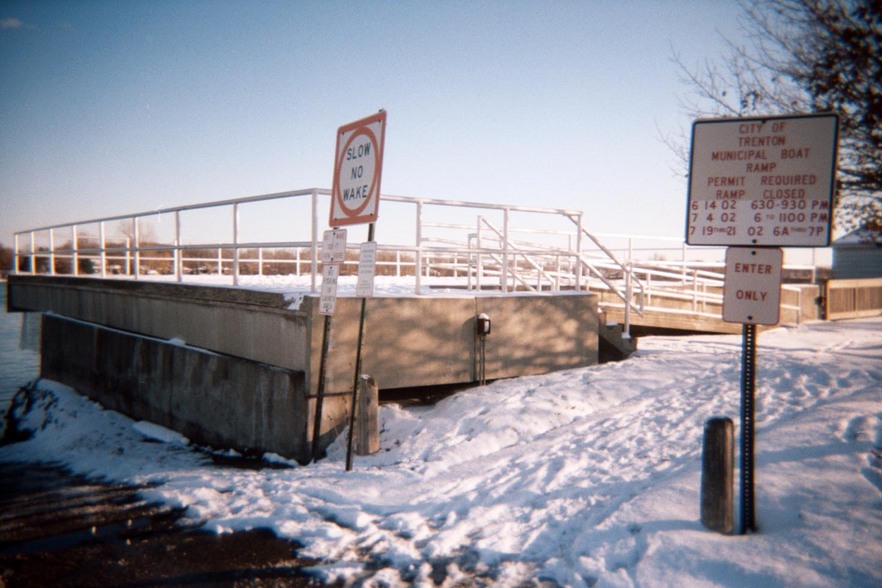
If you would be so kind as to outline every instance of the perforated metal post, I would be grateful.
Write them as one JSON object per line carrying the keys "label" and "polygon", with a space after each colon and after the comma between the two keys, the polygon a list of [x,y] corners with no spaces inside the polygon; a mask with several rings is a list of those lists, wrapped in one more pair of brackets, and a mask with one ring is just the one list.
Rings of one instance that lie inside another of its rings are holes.
{"label": "perforated metal post", "polygon": [[741,387],[742,391],[741,430],[741,534],[745,534],[749,531],[756,531],[755,513],[754,444],[755,390],[756,326],[752,324],[743,324],[742,369]]}
{"label": "perforated metal post", "polygon": [[[347,446],[346,471],[351,471],[353,463],[354,433],[357,414],[359,382],[361,376],[362,360],[362,356],[366,318],[366,305],[367,297],[361,298],[361,308],[358,332],[354,382],[351,403],[350,425]],[[368,229],[368,242],[373,242],[375,239],[375,223],[370,223]]]}

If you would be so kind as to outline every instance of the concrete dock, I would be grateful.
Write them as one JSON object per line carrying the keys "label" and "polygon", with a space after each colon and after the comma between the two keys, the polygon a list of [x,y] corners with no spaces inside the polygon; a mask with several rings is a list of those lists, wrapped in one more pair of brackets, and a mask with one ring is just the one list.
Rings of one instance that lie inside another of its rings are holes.
{"label": "concrete dock", "polygon": [[[353,386],[361,299],[340,297],[333,317],[323,381],[320,387],[325,316],[318,313],[318,296],[301,297],[236,288],[127,280],[16,274],[8,282],[8,310],[44,312],[41,375],[69,385],[112,409],[177,430],[197,443],[235,448],[247,452],[272,452],[308,463],[314,436],[324,448],[346,427]],[[544,373],[597,364],[599,319],[595,294],[561,292],[533,294],[468,293],[438,296],[378,297],[368,300],[361,372],[373,376],[382,390],[477,383],[481,372],[487,380]],[[492,333],[483,339],[476,332],[477,316],[484,314],[492,319]],[[323,406],[320,430],[316,432],[313,420],[320,391]]]}

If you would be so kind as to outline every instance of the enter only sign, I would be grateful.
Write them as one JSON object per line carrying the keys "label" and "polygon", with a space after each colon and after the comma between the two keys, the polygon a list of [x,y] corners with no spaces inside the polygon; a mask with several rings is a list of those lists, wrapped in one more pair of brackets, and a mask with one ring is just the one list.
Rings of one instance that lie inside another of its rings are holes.
{"label": "enter only sign", "polygon": [[372,223],[377,219],[382,166],[386,112],[381,111],[376,114],[343,126],[338,129],[331,207],[329,224],[333,227],[345,225]]}
{"label": "enter only sign", "polygon": [[728,247],[726,254],[726,273],[723,296],[723,321],[746,324],[773,325],[779,323],[780,296],[783,262],[783,250],[779,248]]}

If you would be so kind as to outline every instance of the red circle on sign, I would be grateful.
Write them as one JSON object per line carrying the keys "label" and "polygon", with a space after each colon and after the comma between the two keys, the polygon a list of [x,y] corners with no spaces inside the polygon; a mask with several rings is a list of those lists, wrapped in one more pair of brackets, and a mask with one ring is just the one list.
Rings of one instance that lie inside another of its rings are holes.
{"label": "red circle on sign", "polygon": [[[337,180],[337,191],[334,196],[340,208],[347,216],[354,217],[361,213],[371,202],[371,198],[377,186],[380,168],[380,156],[376,136],[369,127],[363,126],[356,130],[348,139],[341,150],[338,158],[336,167],[338,175]],[[373,146],[375,155],[375,167],[368,193],[363,202],[357,209],[351,209],[343,202],[339,185],[340,181],[339,174],[342,168],[342,160],[348,149],[355,139],[362,135],[367,135],[369,140]]]}

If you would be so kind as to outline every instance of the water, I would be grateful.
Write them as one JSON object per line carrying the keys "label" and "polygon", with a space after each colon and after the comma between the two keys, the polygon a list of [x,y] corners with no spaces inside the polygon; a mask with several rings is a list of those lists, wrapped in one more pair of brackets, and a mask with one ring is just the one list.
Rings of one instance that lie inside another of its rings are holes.
{"label": "water", "polygon": [[23,349],[19,346],[22,341],[22,326],[26,327],[24,334],[28,346],[36,348],[39,340],[36,329],[38,324],[38,315],[21,313],[6,313],[7,292],[5,283],[0,283],[0,414],[4,413],[17,389],[37,377],[39,370],[39,353],[34,349]]}

